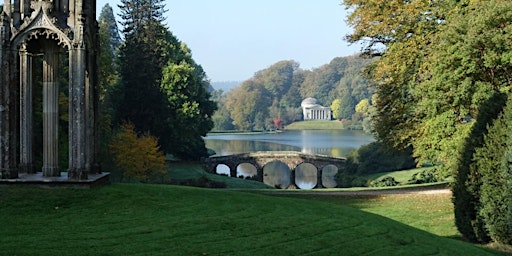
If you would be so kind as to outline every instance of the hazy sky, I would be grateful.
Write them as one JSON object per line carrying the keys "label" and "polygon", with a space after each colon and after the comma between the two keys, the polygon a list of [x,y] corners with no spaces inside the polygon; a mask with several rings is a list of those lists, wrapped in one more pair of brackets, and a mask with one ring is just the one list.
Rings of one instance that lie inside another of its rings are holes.
{"label": "hazy sky", "polygon": [[[301,69],[312,69],[327,63],[335,57],[348,56],[357,53],[360,49],[359,45],[350,46],[342,38],[351,31],[346,24],[346,12],[344,6],[340,5],[341,0],[181,0],[166,0],[167,17],[166,24],[177,38],[188,45],[192,52],[194,60],[201,65],[212,82],[225,81],[242,81],[251,78],[255,72],[264,69],[281,60],[294,60],[300,63]],[[98,16],[104,4],[109,3],[113,8],[117,20],[119,12],[118,6],[120,0],[97,0]]]}

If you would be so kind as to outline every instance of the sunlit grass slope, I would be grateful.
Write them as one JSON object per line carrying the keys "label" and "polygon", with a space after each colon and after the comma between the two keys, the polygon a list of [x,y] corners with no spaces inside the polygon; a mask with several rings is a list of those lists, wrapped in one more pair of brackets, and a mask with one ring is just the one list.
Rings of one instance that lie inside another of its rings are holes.
{"label": "sunlit grass slope", "polygon": [[326,130],[341,129],[345,129],[344,125],[339,121],[335,120],[311,120],[309,121],[303,121],[295,122],[291,124],[286,126],[285,129],[290,130]]}
{"label": "sunlit grass slope", "polygon": [[327,202],[271,196],[225,190],[213,190],[163,185],[115,184],[99,189],[89,190],[67,189],[47,189],[0,187],[0,214],[1,218],[0,239],[0,254],[5,255],[493,255],[488,252],[467,243],[434,235],[386,218],[352,208]]}

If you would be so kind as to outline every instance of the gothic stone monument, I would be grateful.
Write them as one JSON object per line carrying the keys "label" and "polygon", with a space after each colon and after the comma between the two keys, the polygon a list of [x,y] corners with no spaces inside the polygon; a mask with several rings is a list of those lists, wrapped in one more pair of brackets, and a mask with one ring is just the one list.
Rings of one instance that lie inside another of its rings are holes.
{"label": "gothic stone monument", "polygon": [[[98,103],[98,90],[97,53],[99,49],[96,16],[96,0],[4,0],[0,23],[0,179],[16,179],[20,173],[35,173],[41,170],[44,177],[57,177],[61,175],[58,165],[59,101],[59,75],[63,73],[61,62],[68,60],[69,105],[68,109],[69,159],[68,180],[87,180],[89,174],[99,174],[97,131]],[[42,90],[42,135],[42,153],[42,166],[35,166],[34,155],[35,136],[34,131],[34,97],[36,90]],[[34,81],[36,72],[42,75],[40,81]]]}

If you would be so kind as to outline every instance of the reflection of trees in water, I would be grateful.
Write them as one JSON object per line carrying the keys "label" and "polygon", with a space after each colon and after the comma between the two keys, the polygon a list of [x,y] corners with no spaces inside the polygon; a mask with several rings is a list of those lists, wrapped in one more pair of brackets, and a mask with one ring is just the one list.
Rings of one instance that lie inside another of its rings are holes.
{"label": "reflection of trees in water", "polygon": [[245,178],[248,177],[252,177],[257,176],[257,168],[253,165],[249,163],[241,163],[237,168],[237,177],[243,176],[241,177]]}
{"label": "reflection of trees in water", "polygon": [[259,151],[300,151],[302,148],[298,147],[274,143],[258,141],[244,140],[221,140],[211,139],[205,141],[208,148],[212,149],[219,155],[224,155],[241,153]]}
{"label": "reflection of trees in water", "polygon": [[299,188],[304,189],[310,189],[314,188],[317,184],[317,168],[313,165],[309,163],[303,163],[301,164],[295,168],[295,183]]}
{"label": "reflection of trees in water", "polygon": [[264,166],[263,173],[263,182],[270,186],[278,186],[282,188],[287,188],[290,184],[290,174],[291,172],[287,165],[282,162],[278,161],[274,161],[269,163]]}
{"label": "reflection of trees in water", "polygon": [[322,173],[322,183],[324,187],[329,188],[333,188],[337,186],[335,175],[337,174],[338,170],[338,169],[336,166],[332,165],[328,165],[324,167]]}

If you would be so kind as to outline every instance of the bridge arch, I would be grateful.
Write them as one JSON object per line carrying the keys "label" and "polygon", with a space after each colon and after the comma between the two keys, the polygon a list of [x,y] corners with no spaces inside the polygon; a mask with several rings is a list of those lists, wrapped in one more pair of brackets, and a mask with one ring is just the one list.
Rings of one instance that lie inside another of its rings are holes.
{"label": "bridge arch", "polygon": [[333,188],[337,186],[336,180],[335,177],[339,170],[337,169],[339,168],[334,165],[329,164],[329,165],[324,166],[324,167],[322,170],[322,182],[325,188]]}
{"label": "bridge arch", "polygon": [[255,177],[257,177],[258,173],[257,169],[253,164],[249,163],[242,163],[238,165],[236,169],[237,171],[237,177],[240,177],[248,179],[248,178],[252,179]]}
{"label": "bridge arch", "polygon": [[[290,182],[288,183],[295,185],[295,173],[296,169],[300,164],[307,163],[313,165],[317,170],[317,183],[315,188],[324,188],[324,178],[323,171],[327,166],[328,173],[333,172],[333,170],[339,171],[345,168],[346,159],[344,158],[330,157],[322,155],[308,154],[292,151],[260,151],[258,152],[246,153],[221,156],[214,156],[202,159],[203,167],[208,173],[216,173],[216,167],[220,164],[224,164],[229,167],[231,177],[238,177],[237,168],[242,164],[249,164],[255,167],[257,173],[255,180],[262,182],[264,182],[263,177],[264,177],[263,168],[272,161],[279,161],[285,164],[290,169]],[[328,187],[332,187],[331,183]]]}
{"label": "bridge arch", "polygon": [[295,177],[294,181],[297,187],[301,189],[310,189],[316,187],[318,183],[317,176],[318,178],[318,171],[317,167],[310,163],[304,162],[300,164],[295,168]]}
{"label": "bridge arch", "polygon": [[264,165],[263,170],[263,183],[264,183],[273,187],[280,188],[286,188],[290,187],[294,183],[291,178],[292,174],[292,171],[287,164],[279,160],[275,160],[269,162]]}

